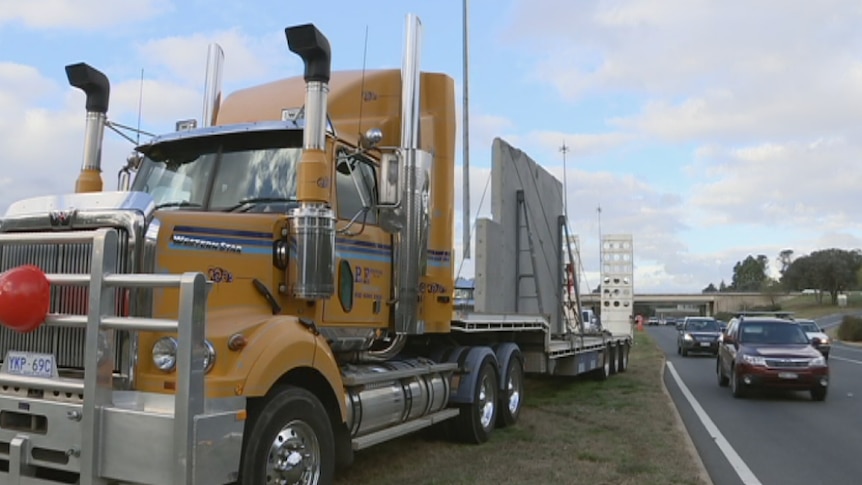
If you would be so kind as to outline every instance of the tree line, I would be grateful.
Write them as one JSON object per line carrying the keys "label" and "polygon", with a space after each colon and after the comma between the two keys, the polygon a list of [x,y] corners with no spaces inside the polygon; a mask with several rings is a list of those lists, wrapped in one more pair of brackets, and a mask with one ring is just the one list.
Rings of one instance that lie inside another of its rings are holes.
{"label": "tree line", "polygon": [[765,255],[749,256],[734,265],[732,279],[729,285],[722,280],[718,288],[712,283],[703,289],[703,293],[718,292],[765,292],[769,293],[810,290],[815,290],[821,303],[823,294],[829,294],[833,305],[837,303],[839,293],[850,290],[862,289],[862,251],[858,249],[850,250],[832,248],[817,251],[795,258],[793,250],[787,249],[781,251],[777,258],[779,279],[769,277],[768,270],[769,260]]}

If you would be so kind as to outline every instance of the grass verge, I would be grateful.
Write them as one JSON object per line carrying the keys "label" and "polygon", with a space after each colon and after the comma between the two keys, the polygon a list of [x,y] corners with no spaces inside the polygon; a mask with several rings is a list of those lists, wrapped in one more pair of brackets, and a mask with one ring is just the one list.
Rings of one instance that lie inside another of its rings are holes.
{"label": "grass verge", "polygon": [[337,478],[337,484],[494,484],[577,483],[626,485],[645,484],[702,484],[698,464],[687,447],[684,432],[678,427],[672,403],[663,391],[660,371],[665,359],[652,339],[645,332],[637,333],[627,372],[613,376],[605,382],[594,381],[587,376],[577,378],[535,377],[527,379],[524,406],[519,423],[514,427],[495,430],[489,442],[478,446],[426,440],[419,434],[401,438],[358,453],[353,467],[341,472]]}
{"label": "grass verge", "polygon": [[841,307],[830,304],[831,300],[829,294],[823,295],[823,301],[825,304],[818,303],[815,295],[801,295],[782,301],[781,306],[783,311],[792,311],[795,318],[808,318],[812,319],[837,313],[854,313],[862,310],[862,293],[856,292],[848,294],[847,306]]}

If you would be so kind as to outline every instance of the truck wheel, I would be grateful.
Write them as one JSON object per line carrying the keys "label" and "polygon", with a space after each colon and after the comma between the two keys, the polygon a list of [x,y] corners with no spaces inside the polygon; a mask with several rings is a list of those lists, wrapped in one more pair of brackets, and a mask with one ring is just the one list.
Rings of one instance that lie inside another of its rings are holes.
{"label": "truck wheel", "polygon": [[256,414],[250,417],[251,428],[244,441],[240,483],[244,485],[260,485],[273,483],[300,484],[314,484],[331,483],[334,478],[335,461],[334,438],[330,420],[321,402],[311,392],[292,386],[287,386],[277,390],[264,401]]}
{"label": "truck wheel", "polygon": [[455,438],[460,441],[467,443],[478,444],[486,442],[489,438],[497,418],[498,404],[498,394],[499,382],[496,375],[496,365],[491,355],[484,359],[478,369],[478,374],[472,403],[461,405],[458,417],[453,420],[454,429],[452,431]]}
{"label": "truck wheel", "polygon": [[519,356],[512,356],[509,360],[505,375],[505,387],[501,393],[497,424],[500,427],[504,427],[514,425],[518,420],[524,397],[524,372],[522,360]]}
{"label": "truck wheel", "polygon": [[629,353],[630,349],[627,343],[618,348],[619,352],[618,358],[619,356],[618,364],[617,368],[618,372],[624,372],[627,370],[629,358]]}
{"label": "truck wheel", "polygon": [[609,347],[606,347],[602,354],[602,366],[595,370],[594,373],[595,378],[602,381],[606,380],[610,375],[610,362]]}
{"label": "truck wheel", "polygon": [[609,370],[611,375],[618,373],[617,367],[618,363],[618,359],[617,355],[620,348],[613,346],[609,346],[607,352],[608,350],[608,354],[610,361],[610,366]]}

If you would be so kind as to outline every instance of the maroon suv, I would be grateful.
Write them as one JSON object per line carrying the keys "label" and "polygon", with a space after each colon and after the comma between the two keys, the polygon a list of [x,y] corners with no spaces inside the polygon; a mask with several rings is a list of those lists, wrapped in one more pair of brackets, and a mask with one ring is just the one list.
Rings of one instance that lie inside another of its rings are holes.
{"label": "maroon suv", "polygon": [[825,359],[815,347],[819,342],[811,342],[802,328],[795,321],[774,317],[742,317],[732,319],[722,337],[716,367],[719,385],[724,387],[730,384],[734,397],[744,397],[751,388],[774,388],[809,391],[813,400],[820,401],[825,400],[829,379],[829,368]]}

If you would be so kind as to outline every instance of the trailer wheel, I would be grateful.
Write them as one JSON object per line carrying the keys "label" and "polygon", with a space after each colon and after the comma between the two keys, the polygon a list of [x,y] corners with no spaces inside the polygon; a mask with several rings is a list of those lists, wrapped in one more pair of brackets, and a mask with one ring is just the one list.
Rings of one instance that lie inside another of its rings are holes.
{"label": "trailer wheel", "polygon": [[611,361],[611,357],[609,351],[610,347],[606,347],[602,352],[602,364],[599,368],[594,371],[594,375],[597,380],[603,381],[608,379],[610,375]]}
{"label": "trailer wheel", "polygon": [[277,390],[264,401],[256,414],[250,417],[251,429],[244,442],[240,484],[306,484],[331,483],[334,478],[335,460],[334,437],[329,418],[322,403],[309,391],[290,385]]}
{"label": "trailer wheel", "polygon": [[608,346],[608,352],[610,363],[610,375],[615,375],[618,371],[618,353],[620,348],[615,346]]}
{"label": "trailer wheel", "polygon": [[486,442],[494,428],[498,410],[498,390],[499,386],[496,374],[496,365],[492,356],[487,356],[478,367],[478,374],[472,403],[461,405],[458,417],[452,421],[454,437],[458,440],[467,443],[478,444]]}
{"label": "trailer wheel", "polygon": [[627,370],[629,358],[629,352],[630,348],[628,343],[618,346],[618,361],[617,372],[624,372]]}
{"label": "trailer wheel", "polygon": [[500,402],[497,423],[498,427],[504,427],[513,425],[517,422],[523,404],[524,396],[524,375],[523,362],[519,356],[512,356],[509,361],[505,374],[505,387],[502,392],[499,401]]}

